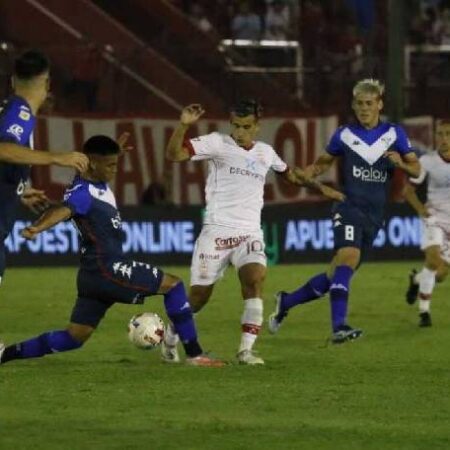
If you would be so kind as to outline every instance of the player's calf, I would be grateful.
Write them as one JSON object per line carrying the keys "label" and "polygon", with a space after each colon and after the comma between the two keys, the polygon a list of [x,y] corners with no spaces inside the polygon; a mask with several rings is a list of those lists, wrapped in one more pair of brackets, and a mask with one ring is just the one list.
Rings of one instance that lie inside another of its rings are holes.
{"label": "player's calf", "polygon": [[4,363],[18,359],[25,359],[41,357],[50,354],[58,353],[78,349],[83,345],[83,342],[75,340],[67,330],[58,330],[44,333],[38,336],[23,342],[5,347],[2,352],[1,355],[0,363]]}
{"label": "player's calf", "polygon": [[202,354],[202,350],[198,341],[196,328],[191,308],[185,290],[184,285],[181,281],[164,294],[164,303],[167,315],[171,321],[175,331],[179,336],[187,356],[192,358]]}

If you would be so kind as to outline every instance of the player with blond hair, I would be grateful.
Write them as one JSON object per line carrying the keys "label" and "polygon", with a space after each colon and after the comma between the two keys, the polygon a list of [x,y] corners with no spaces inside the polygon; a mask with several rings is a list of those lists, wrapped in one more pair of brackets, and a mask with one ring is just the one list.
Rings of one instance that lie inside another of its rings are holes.
{"label": "player with blond hair", "polygon": [[420,166],[402,127],[396,124],[380,121],[380,113],[383,107],[384,86],[376,79],[364,79],[355,84],[353,91],[352,107],[358,122],[339,127],[331,138],[325,152],[310,166],[305,169],[305,175],[314,178],[326,172],[339,158],[342,162],[343,174],[343,191],[346,197],[344,201],[333,208],[333,223],[335,254],[328,270],[313,277],[304,285],[292,293],[282,291],[277,294],[275,310],[269,319],[268,325],[270,333],[276,333],[291,308],[320,298],[329,292],[330,296],[332,327],[332,342],[337,344],[356,339],[362,335],[361,329],[351,327],[347,322],[348,301],[350,289],[350,282],[364,255],[371,246],[383,222],[384,210],[389,182],[395,168],[399,168],[411,176],[419,176]]}

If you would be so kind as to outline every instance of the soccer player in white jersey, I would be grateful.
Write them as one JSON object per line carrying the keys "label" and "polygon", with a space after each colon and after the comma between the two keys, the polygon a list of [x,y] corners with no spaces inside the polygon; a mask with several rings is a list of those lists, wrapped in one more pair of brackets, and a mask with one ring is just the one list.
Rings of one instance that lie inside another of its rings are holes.
{"label": "soccer player in white jersey", "polygon": [[[425,255],[425,265],[418,274],[414,269],[410,275],[410,284],[405,298],[409,304],[414,304],[419,296],[419,307],[420,317],[419,326],[428,327],[432,325],[430,311],[431,297],[436,282],[442,282],[447,276],[450,263],[450,122],[446,121],[438,124],[436,128],[435,139],[437,151],[428,153],[420,157],[421,172],[418,178],[411,178],[405,189],[405,197],[423,220],[423,231],[421,248]],[[416,193],[416,186],[422,183],[427,178],[428,183],[427,190],[427,200],[425,204],[420,201]]]}
{"label": "soccer player in white jersey", "polygon": [[[233,264],[238,272],[244,304],[244,311],[241,318],[242,334],[237,357],[239,363],[252,365],[265,363],[252,350],[263,321],[262,287],[266,272],[266,260],[263,235],[261,228],[261,215],[265,178],[270,168],[290,183],[305,185],[301,169],[296,168],[291,170],[270,145],[254,140],[259,128],[261,109],[257,102],[252,100],[242,100],[231,110],[231,135],[216,132],[189,140],[184,137],[187,129],[201,117],[204,111],[200,105],[190,105],[182,111],[180,123],[173,133],[167,146],[166,157],[173,162],[208,160],[208,176],[206,184],[206,209],[202,231],[196,242],[191,265],[191,287],[189,299],[194,312],[198,312],[209,300],[216,282],[223,274],[229,264]],[[167,361],[177,361],[176,338],[169,328],[162,350],[162,357]],[[343,200],[343,194],[314,181],[308,185],[317,188],[325,195],[336,200]]]}

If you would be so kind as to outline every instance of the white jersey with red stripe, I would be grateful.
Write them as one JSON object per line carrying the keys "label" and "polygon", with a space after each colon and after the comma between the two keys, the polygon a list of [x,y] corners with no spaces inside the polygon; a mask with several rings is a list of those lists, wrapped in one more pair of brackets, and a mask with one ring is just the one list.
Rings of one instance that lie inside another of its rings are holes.
{"label": "white jersey with red stripe", "polygon": [[269,168],[279,173],[287,171],[287,165],[276,153],[270,145],[258,141],[249,149],[244,149],[237,144],[232,137],[216,132],[195,138],[188,141],[192,161],[208,160],[208,175],[205,188],[206,200],[206,212],[204,218],[204,224],[226,226],[250,231],[259,230],[261,226],[261,212],[263,205],[264,185]]}
{"label": "white jersey with red stripe", "polygon": [[431,215],[439,221],[450,224],[450,162],[443,159],[437,151],[422,155],[419,160],[421,165],[421,172],[418,178],[411,178],[410,181],[415,184],[420,184],[428,177],[427,200],[426,205]]}

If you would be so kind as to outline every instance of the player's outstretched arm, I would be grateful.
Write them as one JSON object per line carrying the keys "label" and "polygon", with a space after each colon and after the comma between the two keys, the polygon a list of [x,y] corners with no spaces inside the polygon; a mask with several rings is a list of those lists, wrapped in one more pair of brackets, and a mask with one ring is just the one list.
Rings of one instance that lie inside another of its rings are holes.
{"label": "player's outstretched arm", "polygon": [[180,122],[173,132],[169,140],[166,150],[166,158],[171,161],[176,162],[186,161],[186,160],[190,159],[190,154],[189,149],[184,146],[183,143],[185,139],[185,135],[189,127],[199,119],[203,115],[205,111],[200,104],[191,104],[183,109],[180,118]]}
{"label": "player's outstretched arm", "polygon": [[22,236],[27,239],[34,239],[37,234],[54,226],[55,225],[68,219],[72,216],[72,212],[70,208],[62,205],[58,205],[49,209],[42,214],[33,224],[23,229],[21,233]]}
{"label": "player's outstretched arm", "polygon": [[81,172],[86,170],[88,166],[88,160],[85,154],[77,152],[60,152],[56,153],[43,151],[31,150],[29,148],[12,143],[1,142],[0,145],[0,161],[16,164],[31,165],[54,165],[71,167]]}
{"label": "player's outstretched arm", "polygon": [[308,179],[312,179],[324,173],[329,170],[335,161],[337,157],[325,152],[324,154],[320,155],[314,163],[308,166],[304,170],[304,177]]}
{"label": "player's outstretched arm", "polygon": [[285,179],[290,182],[297,185],[306,186],[318,191],[323,195],[328,198],[337,201],[341,201],[345,200],[345,195],[339,191],[336,190],[306,175],[304,171],[298,167],[293,168],[295,169],[288,169],[285,173]]}
{"label": "player's outstretched arm", "polygon": [[402,170],[412,177],[415,178],[419,177],[421,167],[418,159],[416,155],[412,152],[402,156],[398,152],[394,151],[388,151],[383,154],[391,161],[394,166]]}
{"label": "player's outstretched arm", "polygon": [[50,201],[43,190],[39,190],[34,188],[26,187],[23,193],[20,198],[22,204],[36,214],[41,213],[47,209],[50,205]]}
{"label": "player's outstretched arm", "polygon": [[403,190],[403,195],[407,202],[412,206],[419,216],[425,218],[430,216],[429,212],[425,205],[421,202],[417,195],[416,189],[417,190],[416,186],[408,182],[407,182]]}

